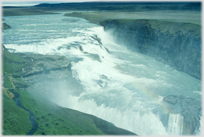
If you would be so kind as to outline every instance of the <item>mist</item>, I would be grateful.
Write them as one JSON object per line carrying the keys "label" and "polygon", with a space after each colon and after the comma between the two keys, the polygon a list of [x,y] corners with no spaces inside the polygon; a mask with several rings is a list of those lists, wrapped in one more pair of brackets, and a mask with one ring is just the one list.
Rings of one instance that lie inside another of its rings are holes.
{"label": "mist", "polygon": [[[158,45],[167,40],[169,36],[164,34],[164,40],[161,34],[169,32],[165,30],[165,25],[170,25],[171,29],[176,30],[173,26],[175,22],[171,24],[164,22],[157,22],[155,21],[149,22],[145,20],[135,21],[124,24],[124,20],[109,20],[102,23],[104,27],[91,23],[84,19],[78,18],[73,22],[74,17],[70,17],[70,20],[63,21],[68,18],[61,15],[40,15],[42,16],[24,17],[20,16],[14,25],[14,18],[6,18],[7,22],[15,27],[6,33],[7,36],[12,36],[21,23],[24,23],[17,38],[11,41],[9,37],[4,37],[5,47],[16,52],[27,52],[36,53],[44,55],[54,55],[63,56],[71,60],[69,67],[61,69],[45,71],[40,74],[23,77],[23,80],[31,84],[27,89],[31,94],[38,94],[62,107],[65,107],[96,116],[114,124],[118,127],[131,131],[139,135],[171,135],[200,134],[195,132],[200,126],[200,116],[197,112],[200,108],[199,104],[201,100],[201,80],[175,68],[170,64],[157,60],[155,56],[151,56],[146,54],[155,52],[144,52],[154,47],[156,52],[157,47],[166,45]],[[169,96],[180,101],[185,103],[172,105]],[[155,29],[158,25],[163,27],[163,31],[158,35],[152,35],[156,33]],[[198,126],[186,127],[188,120],[192,120]],[[197,41],[192,37],[190,42],[186,44],[191,48],[191,44]],[[196,36],[196,33],[190,34],[187,33],[187,39],[191,36]],[[31,30],[26,28],[32,27],[33,23],[37,28]],[[25,44],[29,38],[31,44]],[[185,35],[181,39],[185,42],[186,40]],[[44,33],[37,35],[42,29]],[[133,27],[136,33],[131,33]],[[190,116],[187,114],[192,114],[190,118],[184,116]],[[167,102],[163,101],[167,96]],[[35,95],[37,102],[39,98]],[[170,43],[169,48],[174,44]],[[25,30],[27,35],[25,40]],[[185,100],[190,100],[187,104]],[[198,26],[193,25],[194,29]],[[176,38],[179,34],[175,33]],[[186,110],[187,106],[191,108]],[[145,24],[140,23],[145,21]],[[197,43],[201,42],[198,39]],[[136,46],[141,46],[140,49]],[[194,53],[197,53],[197,48]],[[45,39],[38,39],[41,37]],[[154,26],[154,28],[148,26]]]}

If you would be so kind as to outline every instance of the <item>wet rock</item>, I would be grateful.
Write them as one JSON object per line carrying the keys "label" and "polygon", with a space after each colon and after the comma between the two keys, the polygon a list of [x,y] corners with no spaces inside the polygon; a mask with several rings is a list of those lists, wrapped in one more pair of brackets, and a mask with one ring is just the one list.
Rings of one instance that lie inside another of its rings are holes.
{"label": "wet rock", "polygon": [[94,60],[101,62],[100,58],[98,54],[86,53],[87,56]]}
{"label": "wet rock", "polygon": [[5,23],[4,22],[2,28],[3,26],[3,30],[5,30],[11,28],[11,26]]}
{"label": "wet rock", "polygon": [[179,97],[178,96],[170,95],[166,97],[163,99],[166,103],[167,102],[171,104],[175,104],[179,101]]}
{"label": "wet rock", "polygon": [[183,109],[181,114],[184,116],[184,129],[186,129],[187,134],[193,134],[197,126],[199,126],[200,122],[200,116],[201,112],[200,114],[201,108],[201,102],[194,99],[183,96],[180,96],[180,104]]}
{"label": "wet rock", "polygon": [[196,100],[195,99],[183,96],[180,96],[180,99],[179,97],[181,106],[183,109],[193,110],[197,110],[201,108],[201,102]]}
{"label": "wet rock", "polygon": [[104,20],[99,23],[104,27],[105,30],[111,30],[114,36],[117,43],[125,45],[128,49],[150,56],[163,63],[167,64],[180,71],[182,71],[196,78],[201,79],[201,60],[202,56],[201,51],[201,26],[196,24],[179,22],[175,22],[156,20],[150,20],[140,19],[136,20],[114,19],[107,19],[109,20]]}
{"label": "wet rock", "polygon": [[97,35],[94,35],[90,37],[97,41],[101,46],[102,44],[101,40]]}
{"label": "wet rock", "polygon": [[83,52],[84,51],[82,47],[83,46],[79,46],[80,51]]}
{"label": "wet rock", "polygon": [[48,74],[50,71],[57,70],[68,69],[69,63],[70,65],[70,60],[68,58],[60,56],[52,55],[42,55],[32,54],[28,54],[24,56],[23,55],[25,62],[26,65],[23,67],[21,72],[15,74],[14,76],[19,77],[26,77],[34,75],[36,75],[44,73]]}
{"label": "wet rock", "polygon": [[201,108],[201,102],[192,98],[183,96],[182,95],[178,96],[174,95],[168,95],[162,100],[166,102],[174,105],[178,103],[181,107],[182,108],[181,113],[181,114],[184,118],[183,125],[183,129],[184,133],[182,134],[189,135],[193,135],[196,129],[196,128],[200,126],[200,119],[202,106]]}

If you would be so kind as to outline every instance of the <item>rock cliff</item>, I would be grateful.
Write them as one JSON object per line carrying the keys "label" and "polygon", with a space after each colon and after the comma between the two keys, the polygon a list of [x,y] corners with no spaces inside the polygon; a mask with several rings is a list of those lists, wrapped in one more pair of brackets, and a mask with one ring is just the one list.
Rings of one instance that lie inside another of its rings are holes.
{"label": "rock cliff", "polygon": [[181,114],[184,118],[183,126],[183,130],[185,135],[193,135],[195,132],[196,128],[200,126],[201,108],[202,110],[201,102],[191,98],[183,96],[173,95],[168,95],[162,100],[170,104],[172,104],[172,110],[175,105],[179,105],[181,108]]}
{"label": "rock cliff", "polygon": [[126,46],[130,49],[153,57],[157,60],[167,64],[171,66],[180,71],[182,71],[196,78],[201,79],[201,26],[196,24],[179,22],[174,22],[162,20],[145,20],[147,19],[129,20],[117,19],[113,20],[109,19],[110,20],[104,20],[99,23],[103,26],[105,30],[111,30],[117,42]]}

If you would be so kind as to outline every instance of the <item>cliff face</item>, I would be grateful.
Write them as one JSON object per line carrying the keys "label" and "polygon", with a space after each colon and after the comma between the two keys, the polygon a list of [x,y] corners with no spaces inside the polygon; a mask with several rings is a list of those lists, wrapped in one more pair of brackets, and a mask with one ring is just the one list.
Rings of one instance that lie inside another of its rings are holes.
{"label": "cliff face", "polygon": [[153,57],[157,60],[167,64],[173,67],[178,70],[189,74],[201,80],[201,27],[198,25],[189,23],[173,22],[158,20],[117,20],[105,20],[99,23],[104,27],[105,30],[112,30],[113,35],[118,43],[122,44],[126,46],[130,49]]}
{"label": "cliff face", "polygon": [[180,106],[181,108],[181,115],[182,115],[184,119],[183,120],[183,131],[185,132],[184,135],[193,135],[195,132],[197,127],[200,127],[200,120],[202,107],[201,104],[202,104],[201,102],[191,98],[187,97],[180,95],[182,96],[174,95],[169,95],[164,98],[163,97],[163,101],[169,103],[171,107],[170,112],[173,112],[174,108],[176,104]]}

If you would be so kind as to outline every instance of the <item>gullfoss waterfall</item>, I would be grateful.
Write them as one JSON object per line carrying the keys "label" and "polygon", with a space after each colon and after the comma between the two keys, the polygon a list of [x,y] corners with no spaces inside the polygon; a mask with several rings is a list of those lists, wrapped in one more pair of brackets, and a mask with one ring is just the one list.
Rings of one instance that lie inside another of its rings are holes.
{"label": "gullfoss waterfall", "polygon": [[[64,80],[60,81],[51,81],[47,80],[46,76],[42,74],[35,83],[28,89],[32,92],[40,92],[43,96],[47,96],[50,100],[61,106],[77,110],[86,113],[91,114],[108,121],[112,123],[118,127],[126,129],[140,135],[184,135],[183,125],[184,118],[181,114],[181,109],[179,106],[173,107],[169,104],[163,101],[163,98],[168,95],[183,95],[201,101],[201,81],[182,72],[178,71],[167,65],[157,61],[151,57],[135,52],[131,51],[126,47],[115,42],[111,33],[103,31],[103,27],[90,23],[84,19],[71,17],[63,17],[61,13],[54,15],[44,15],[9,17],[5,17],[6,21],[12,28],[4,32],[3,42],[6,48],[11,52],[32,53],[58,55],[65,56],[71,60],[70,69],[71,74]],[[58,77],[62,75],[49,73],[54,77]],[[200,124],[194,134],[199,134]]]}

